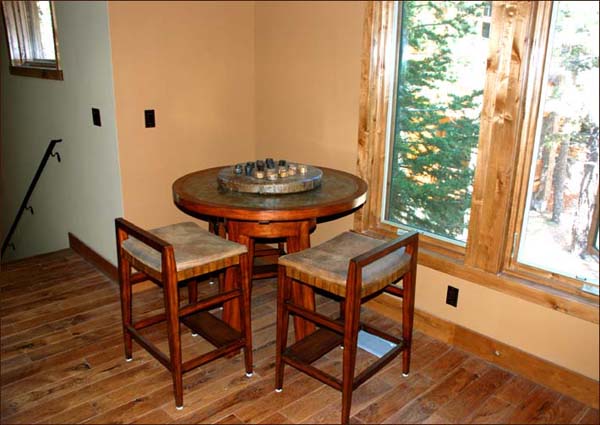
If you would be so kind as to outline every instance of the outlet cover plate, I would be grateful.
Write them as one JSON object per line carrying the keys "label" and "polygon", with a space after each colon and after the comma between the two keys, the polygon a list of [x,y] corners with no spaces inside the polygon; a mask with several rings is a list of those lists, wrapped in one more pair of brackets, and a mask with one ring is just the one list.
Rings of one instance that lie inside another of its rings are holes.
{"label": "outlet cover plate", "polygon": [[459,289],[455,287],[448,285],[446,299],[446,304],[450,305],[454,307],[457,307],[458,297],[459,293]]}

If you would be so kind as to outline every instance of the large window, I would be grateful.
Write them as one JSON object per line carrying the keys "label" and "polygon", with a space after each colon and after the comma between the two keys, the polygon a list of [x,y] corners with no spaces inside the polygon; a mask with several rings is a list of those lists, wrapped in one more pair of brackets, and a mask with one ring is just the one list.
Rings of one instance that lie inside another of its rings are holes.
{"label": "large window", "polygon": [[487,2],[445,2],[411,1],[402,3],[398,14],[399,36],[397,75],[394,93],[392,139],[388,159],[386,205],[384,211],[387,220],[465,244],[467,239],[472,187],[479,134],[479,122],[489,46],[489,18],[492,6]]}
{"label": "large window", "polygon": [[58,53],[58,45],[55,32],[55,25],[53,3],[49,1],[2,1],[2,8],[8,43],[10,61],[9,65],[11,73],[19,75],[53,79],[62,79]]}
{"label": "large window", "polygon": [[369,2],[367,13],[367,28],[370,38],[369,51],[364,61],[359,134],[359,173],[371,183],[366,207],[356,215],[356,228],[392,235],[411,227],[422,231],[420,263],[595,322],[598,318],[598,2],[532,2],[514,1],[474,2],[445,1]]}
{"label": "large window", "polygon": [[597,204],[598,200],[599,80],[598,63],[598,2],[555,2],[550,21],[549,41],[543,70],[538,112],[536,117],[533,152],[529,168],[525,207],[523,213],[521,229],[516,229],[519,244],[516,256],[518,263],[576,279],[584,283],[586,288],[598,294],[598,254],[597,250],[598,218]]}

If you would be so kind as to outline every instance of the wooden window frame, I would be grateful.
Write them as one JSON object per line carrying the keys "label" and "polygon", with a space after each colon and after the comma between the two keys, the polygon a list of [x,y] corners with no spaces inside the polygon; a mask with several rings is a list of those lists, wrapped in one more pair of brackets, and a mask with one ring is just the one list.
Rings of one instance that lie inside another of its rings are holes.
{"label": "wooden window frame", "polygon": [[[533,83],[525,96],[525,109],[523,113],[523,121],[519,144],[519,152],[516,159],[515,176],[516,181],[513,198],[513,204],[517,207],[512,210],[507,234],[512,236],[513,243],[506,246],[503,263],[507,274],[526,279],[536,279],[540,282],[556,289],[578,294],[587,294],[581,290],[584,281],[572,278],[518,262],[517,257],[520,247],[522,227],[526,210],[529,175],[529,171],[534,161],[534,143],[540,110],[542,87],[544,83],[544,70],[547,59],[552,19],[552,1],[536,3],[536,12],[534,26],[534,33],[530,69],[528,75]],[[595,233],[591,230],[587,245]],[[596,200],[596,218],[598,211],[598,204]],[[596,225],[594,221],[591,228]]]}
{"label": "wooden window frame", "polygon": [[[528,76],[543,67],[547,37],[539,35],[548,32],[547,16],[552,2],[503,1],[493,3],[492,26],[490,37],[490,54],[488,58],[476,171],[472,198],[471,219],[466,247],[423,235],[419,256],[419,264],[507,293],[594,323],[599,323],[598,297],[583,291],[566,277],[508,268],[513,246],[512,235],[518,224],[516,219],[520,204],[514,204],[522,195],[523,164],[533,143],[527,142],[538,105],[531,101],[540,89]],[[382,222],[383,187],[389,112],[397,59],[395,50],[397,33],[395,1],[369,1],[366,6],[361,74],[357,170],[359,175],[369,182],[370,190],[364,207],[355,214],[354,227],[359,230],[375,232],[389,237],[397,234],[398,227]]]}
{"label": "wooden window frame", "polygon": [[52,25],[54,45],[56,61],[30,61],[24,62],[19,58],[13,58],[10,44],[9,29],[9,21],[7,18],[5,8],[7,8],[8,1],[4,3],[1,7],[7,45],[8,54],[9,72],[14,75],[55,80],[63,80],[63,72],[61,68],[57,30],[55,15],[54,1],[49,1]]}

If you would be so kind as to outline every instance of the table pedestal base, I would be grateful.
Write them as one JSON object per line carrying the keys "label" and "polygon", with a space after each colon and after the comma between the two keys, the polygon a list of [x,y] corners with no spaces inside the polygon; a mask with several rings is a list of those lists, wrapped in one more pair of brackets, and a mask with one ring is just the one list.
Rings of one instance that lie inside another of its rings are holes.
{"label": "table pedestal base", "polygon": [[[253,273],[254,245],[254,239],[259,238],[272,239],[285,238],[287,246],[287,253],[294,253],[310,247],[310,233],[316,226],[316,219],[279,222],[257,222],[233,220],[229,219],[226,223],[228,236],[230,240],[246,245],[248,249],[248,253],[241,256],[240,263],[242,282],[249,282]],[[315,311],[315,299],[314,292],[310,286],[294,283],[292,290],[293,301],[308,310]],[[301,339],[315,331],[315,325],[300,318],[294,317],[294,323],[296,339]],[[238,301],[232,301],[224,304],[223,319],[230,324],[235,328],[239,330],[240,318],[234,313],[238,310],[233,303]],[[232,282],[225,282],[226,290],[228,285],[232,285]]]}

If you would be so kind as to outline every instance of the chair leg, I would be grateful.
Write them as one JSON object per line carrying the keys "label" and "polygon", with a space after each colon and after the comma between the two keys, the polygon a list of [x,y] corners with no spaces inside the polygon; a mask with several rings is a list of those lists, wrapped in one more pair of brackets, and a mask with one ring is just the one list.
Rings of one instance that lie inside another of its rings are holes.
{"label": "chair leg", "polygon": [[407,347],[402,353],[402,366],[403,376],[407,377],[409,375],[412,346],[412,337],[414,313],[416,270],[411,270],[410,272],[405,274],[403,280],[403,309],[402,313],[403,317],[402,324],[402,338]]}
{"label": "chair leg", "polygon": [[[214,234],[219,236],[227,240],[226,225],[222,219],[215,219],[210,221],[209,222],[209,231]],[[225,292],[225,280],[224,275],[226,274],[221,271],[217,274],[212,275],[210,278],[210,285],[214,284],[214,280],[217,279],[219,287],[219,292]]]}
{"label": "chair leg", "polygon": [[176,407],[179,410],[183,408],[182,359],[179,316],[178,318],[179,303],[177,282],[174,276],[165,283],[163,289],[165,301],[166,318],[172,377],[173,381],[175,397]]}
{"label": "chair leg", "polygon": [[226,273],[235,273],[236,277],[237,286],[241,288],[242,299],[240,303],[241,327],[241,332],[245,340],[244,354],[245,368],[247,377],[251,377],[253,374],[253,361],[252,342],[251,319],[251,303],[249,282],[245,280],[243,282],[240,275],[239,265],[235,267],[231,267],[227,269]]}
{"label": "chair leg", "polygon": [[282,359],[283,352],[287,346],[287,340],[289,321],[289,313],[286,302],[290,299],[291,290],[290,289],[291,285],[290,278],[286,277],[285,266],[279,266],[278,275],[277,304],[276,335],[276,383],[275,387],[277,392],[281,392],[283,388],[283,377],[285,364]]}
{"label": "chair leg", "polygon": [[131,272],[131,268],[128,261],[121,256],[119,256],[119,262],[120,292],[122,316],[122,321],[124,341],[125,358],[128,362],[132,360],[132,338],[127,328],[127,327],[132,325],[132,295]]}
{"label": "chair leg", "polygon": [[352,398],[356,360],[360,313],[360,297],[352,291],[348,291],[345,301],[344,324],[344,344],[343,361],[342,384],[342,405],[341,424],[348,424],[351,410]]}
{"label": "chair leg", "polygon": [[[188,301],[189,305],[197,303],[198,299],[198,283],[197,279],[192,279],[188,281],[187,286],[188,297]],[[191,335],[195,337],[195,336],[199,335],[193,331],[192,331]]]}
{"label": "chair leg", "polygon": [[345,316],[345,299],[341,299],[339,302],[339,315],[342,320]]}
{"label": "chair leg", "polygon": [[187,285],[188,299],[189,304],[195,304],[198,300],[198,281],[195,279],[191,279],[193,280],[189,280]]}
{"label": "chair leg", "polygon": [[251,292],[253,285],[254,264],[255,250],[256,242],[254,238],[249,238],[250,243],[246,244],[248,249],[247,255],[248,257],[248,262],[247,266],[248,274],[249,275],[248,279],[250,283],[249,287]]}

